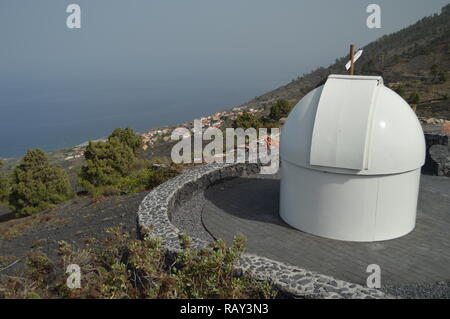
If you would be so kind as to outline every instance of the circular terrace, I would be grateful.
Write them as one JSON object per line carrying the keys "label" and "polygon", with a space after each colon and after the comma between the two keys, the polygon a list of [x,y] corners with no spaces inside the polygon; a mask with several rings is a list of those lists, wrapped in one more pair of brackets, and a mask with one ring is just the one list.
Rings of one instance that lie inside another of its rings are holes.
{"label": "circular terrace", "polygon": [[[293,229],[281,220],[278,213],[279,189],[279,180],[277,175],[260,175],[258,166],[254,164],[212,164],[194,168],[154,189],[143,201],[139,209],[138,220],[140,226],[151,230],[151,235],[163,238],[163,245],[171,252],[175,253],[180,249],[178,237],[181,233],[188,233],[193,239],[193,246],[206,247],[209,241],[221,238],[230,243],[235,235],[244,235],[247,239],[247,253],[242,257],[239,268],[250,271],[256,278],[269,280],[282,291],[299,297],[352,298],[399,296],[424,296],[416,293],[429,290],[432,295],[449,293],[447,281],[450,277],[450,217],[448,213],[450,206],[450,182],[448,178],[422,175],[417,216],[417,225],[413,232],[404,237],[392,240],[372,243],[359,243],[339,241],[322,238]],[[366,287],[367,265],[376,264],[380,266],[382,289],[370,289]]]}

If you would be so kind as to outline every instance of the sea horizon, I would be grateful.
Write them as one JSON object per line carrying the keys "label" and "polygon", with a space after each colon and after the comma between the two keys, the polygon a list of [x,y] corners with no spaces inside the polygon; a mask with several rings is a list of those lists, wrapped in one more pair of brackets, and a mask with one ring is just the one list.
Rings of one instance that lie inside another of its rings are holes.
{"label": "sea horizon", "polygon": [[291,1],[282,5],[270,2],[258,3],[259,12],[255,15],[255,5],[238,1],[218,3],[200,1],[194,5],[182,1],[153,3],[138,0],[133,6],[117,1],[82,1],[82,27],[74,28],[67,27],[67,4],[46,0],[26,5],[15,2],[1,3],[2,45],[5,49],[0,51],[0,158],[22,157],[29,148],[40,148],[47,152],[73,146],[89,140],[109,135],[116,127],[130,127],[137,131],[185,122],[242,104],[258,96],[283,85],[315,69],[333,64],[335,59],[348,54],[348,44],[353,43],[360,48],[383,36],[399,30],[425,16],[438,13],[447,0],[437,0],[431,4],[405,2],[396,5],[383,0],[383,25],[378,28],[367,27],[367,3],[361,2],[351,5],[327,1]]}
{"label": "sea horizon", "polygon": [[54,88],[50,87],[14,88],[2,93],[3,98],[0,104],[3,116],[0,120],[0,158],[4,159],[21,157],[30,149],[38,148],[50,152],[72,147],[107,136],[117,127],[129,127],[139,133],[149,129],[180,124],[243,104],[255,97],[283,83],[272,81],[250,80],[237,83],[232,79],[226,80],[219,78],[206,81],[200,79],[194,83],[184,80],[177,81],[172,79],[170,83],[155,81],[148,85],[139,83],[116,89],[117,83],[104,84],[91,87],[85,85],[72,88],[65,86]]}

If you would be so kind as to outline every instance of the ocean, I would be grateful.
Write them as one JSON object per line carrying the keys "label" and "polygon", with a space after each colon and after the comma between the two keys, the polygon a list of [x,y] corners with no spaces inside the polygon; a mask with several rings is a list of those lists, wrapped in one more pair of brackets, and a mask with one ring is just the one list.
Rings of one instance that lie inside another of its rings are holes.
{"label": "ocean", "polygon": [[70,83],[63,82],[52,84],[16,84],[0,88],[0,158],[20,157],[30,148],[39,148],[47,152],[77,145],[87,141],[106,136],[116,127],[130,127],[139,132],[159,126],[174,125],[191,121],[201,116],[205,116],[239,105],[272,88],[276,85],[273,81],[244,78],[218,78],[176,78],[164,80],[130,81],[123,83],[114,80],[110,82],[101,81],[89,83]]}

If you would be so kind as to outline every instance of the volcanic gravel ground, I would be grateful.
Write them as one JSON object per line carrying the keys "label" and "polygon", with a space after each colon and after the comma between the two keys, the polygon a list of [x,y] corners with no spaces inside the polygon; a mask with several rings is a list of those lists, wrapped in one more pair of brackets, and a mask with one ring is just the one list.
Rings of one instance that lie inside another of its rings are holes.
{"label": "volcanic gravel ground", "polygon": [[[106,229],[121,225],[123,230],[131,233],[133,237],[137,237],[137,211],[142,200],[149,191],[125,196],[117,196],[109,197],[102,201],[94,202],[86,197],[80,197],[63,204],[54,209],[36,214],[30,217],[15,219],[13,214],[3,207],[0,210],[0,256],[7,256],[10,261],[6,263],[0,261],[0,270],[14,261],[25,256],[29,251],[39,249],[48,255],[51,259],[55,260],[57,255],[58,241],[65,241],[79,247],[83,246],[84,240],[88,238],[101,239],[107,237]],[[23,258],[13,266],[0,272],[0,274],[15,274],[23,268]],[[18,229],[12,236],[10,234],[14,229]]]}

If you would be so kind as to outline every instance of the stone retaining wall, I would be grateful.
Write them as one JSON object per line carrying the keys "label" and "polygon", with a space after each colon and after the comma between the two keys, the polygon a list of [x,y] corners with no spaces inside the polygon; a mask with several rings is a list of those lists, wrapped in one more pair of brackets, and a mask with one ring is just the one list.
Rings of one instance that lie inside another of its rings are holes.
{"label": "stone retaining wall", "polygon": [[[422,168],[422,173],[440,176],[445,176],[450,177],[450,154],[449,135],[438,133],[425,133],[426,149],[426,158],[424,166]],[[433,150],[432,147],[436,145],[446,146],[448,151],[444,152],[441,150]]]}
{"label": "stone retaining wall", "polygon": [[[172,179],[152,190],[143,200],[138,210],[138,221],[139,229],[144,228],[152,236],[162,238],[162,244],[171,254],[175,254],[181,250],[179,240],[180,230],[170,222],[171,214],[177,206],[192,197],[195,193],[204,191],[207,187],[219,180],[258,173],[260,167],[256,164],[220,164],[215,163],[196,167]],[[239,270],[248,271],[258,280],[267,280],[274,284],[279,290],[295,297],[330,298],[387,298],[391,297],[376,289],[371,289],[311,271],[255,255],[246,253],[242,257],[238,266]],[[192,237],[192,246],[198,248],[208,247],[208,242]]]}

